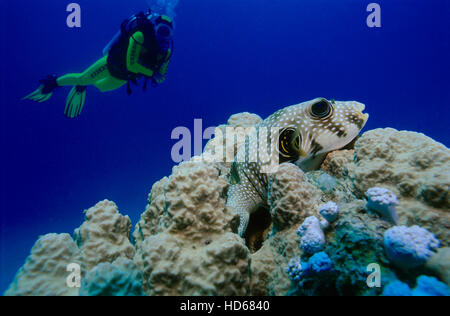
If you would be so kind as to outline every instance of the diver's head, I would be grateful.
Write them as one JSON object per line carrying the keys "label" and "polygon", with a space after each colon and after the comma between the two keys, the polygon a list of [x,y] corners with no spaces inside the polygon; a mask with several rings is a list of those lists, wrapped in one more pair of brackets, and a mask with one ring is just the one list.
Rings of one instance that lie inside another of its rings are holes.
{"label": "diver's head", "polygon": [[300,159],[299,162],[305,159],[345,147],[348,144],[356,137],[364,126],[369,116],[370,115],[361,113],[365,108],[364,104],[353,101],[346,102],[340,101],[330,101],[323,98],[319,98],[288,108],[287,113],[283,114],[290,123],[284,125],[280,135],[280,153],[285,160],[294,159]]}
{"label": "diver's head", "polygon": [[159,45],[162,50],[166,50],[170,49],[170,45],[173,37],[174,30],[173,26],[173,22],[168,16],[162,15],[158,15],[151,18],[152,23],[154,28],[155,38]]}

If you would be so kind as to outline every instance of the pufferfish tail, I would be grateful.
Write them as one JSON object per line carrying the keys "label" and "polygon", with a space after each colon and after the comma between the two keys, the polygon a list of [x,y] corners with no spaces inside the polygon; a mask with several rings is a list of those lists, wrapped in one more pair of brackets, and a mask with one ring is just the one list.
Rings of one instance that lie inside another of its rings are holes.
{"label": "pufferfish tail", "polygon": [[74,118],[80,115],[81,112],[84,106],[86,97],[86,86],[73,86],[66,100],[66,104],[64,113],[66,117],[70,118]]}

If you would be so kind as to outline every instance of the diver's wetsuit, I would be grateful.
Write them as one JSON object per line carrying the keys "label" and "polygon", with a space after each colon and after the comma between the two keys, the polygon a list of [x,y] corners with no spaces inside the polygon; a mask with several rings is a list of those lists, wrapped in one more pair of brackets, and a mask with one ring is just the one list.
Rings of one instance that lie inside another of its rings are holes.
{"label": "diver's wetsuit", "polygon": [[[143,75],[153,78],[156,70],[160,75],[154,78],[160,84],[165,78],[170,60],[161,60],[164,62],[160,65],[156,64],[152,70],[149,66],[146,67],[141,61],[142,55],[146,55],[142,51],[147,49],[136,42],[143,43],[145,39],[143,33],[138,31],[129,38],[128,49],[124,50],[120,48],[120,43],[113,47],[108,55],[103,57],[82,73],[73,73],[62,76],[57,79],[58,86],[76,85],[81,86],[94,85],[102,92],[114,90],[126,84],[131,78]],[[115,54],[114,58],[117,62],[112,61],[109,54]],[[126,53],[123,59],[120,58],[122,54],[120,51],[125,51]]]}
{"label": "diver's wetsuit", "polygon": [[66,100],[65,115],[71,118],[79,115],[85,102],[86,86],[93,85],[103,92],[114,90],[121,87],[130,81],[136,83],[136,80],[143,76],[151,79],[153,84],[158,84],[165,80],[172,51],[172,39],[167,39],[168,43],[163,42],[155,37],[154,25],[150,22],[150,18],[159,19],[172,27],[170,17],[154,15],[150,13],[140,13],[123,22],[120,32],[103,57],[93,64],[85,71],[81,73],[70,73],[57,78],[51,75],[47,79],[41,80],[42,85],[35,91],[24,98],[40,102],[48,100],[51,96],[54,89],[61,86],[73,86]]}

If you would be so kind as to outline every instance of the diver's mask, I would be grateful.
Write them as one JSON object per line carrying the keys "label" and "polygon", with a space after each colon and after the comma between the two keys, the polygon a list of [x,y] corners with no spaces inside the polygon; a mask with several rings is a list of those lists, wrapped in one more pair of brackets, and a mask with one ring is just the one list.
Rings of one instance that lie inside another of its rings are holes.
{"label": "diver's mask", "polygon": [[155,35],[158,42],[169,41],[172,39],[173,35],[173,24],[172,20],[168,17],[164,15],[160,15],[162,16],[157,16],[150,19],[152,20],[150,20],[154,27]]}
{"label": "diver's mask", "polygon": [[155,30],[155,34],[157,38],[158,41],[168,41],[172,39],[173,35],[173,29],[168,25],[164,23],[159,23],[161,24],[156,25]]}

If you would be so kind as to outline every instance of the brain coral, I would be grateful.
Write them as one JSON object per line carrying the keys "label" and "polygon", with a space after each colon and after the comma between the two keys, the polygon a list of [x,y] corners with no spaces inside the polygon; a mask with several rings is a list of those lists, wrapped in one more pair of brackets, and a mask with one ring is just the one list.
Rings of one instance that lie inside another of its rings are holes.
{"label": "brain coral", "polygon": [[324,161],[321,166],[321,169],[326,171],[332,175],[336,177],[344,177],[348,175],[349,171],[348,166],[352,164],[354,155],[354,150],[338,150],[329,153],[326,157]]}
{"label": "brain coral", "polygon": [[448,285],[450,286],[450,248],[446,247],[444,248],[440,248],[430,259],[426,264],[426,268],[433,274],[440,278],[442,280]]}
{"label": "brain coral", "polygon": [[301,222],[307,217],[316,213],[318,204],[320,197],[320,191],[312,185],[307,182],[305,174],[296,165],[289,163],[282,163],[279,167],[276,173],[270,175],[268,200],[270,205],[270,211],[274,225],[276,230],[281,230]]}
{"label": "brain coral", "polygon": [[247,294],[250,280],[249,270],[250,254],[243,240],[233,233],[237,228],[239,217],[233,210],[225,206],[228,183],[223,177],[219,177],[219,171],[213,164],[197,161],[187,161],[173,168],[172,175],[153,186],[149,204],[136,227],[134,234],[137,250],[135,260],[144,274],[144,288],[147,294],[158,295],[198,295],[203,294],[214,295],[242,295]]}
{"label": "brain coral", "polygon": [[165,232],[146,238],[136,254],[135,261],[144,273],[144,289],[148,295],[217,295],[224,296],[248,294],[250,279],[250,254],[242,239],[233,233],[225,233],[211,240],[197,241],[187,241],[168,232]]}
{"label": "brain coral", "polygon": [[255,296],[270,295],[284,295],[290,290],[291,282],[286,272],[290,259],[301,256],[301,251],[299,247],[300,240],[296,234],[296,225],[291,228],[286,229],[270,236],[258,251],[252,254],[251,267],[251,283],[250,294]]}
{"label": "brain coral", "polygon": [[150,196],[150,202],[137,225],[133,235],[138,245],[147,237],[153,234],[167,230],[173,233],[181,233],[183,238],[198,239],[205,239],[211,234],[232,231],[238,223],[238,216],[230,209],[225,206],[226,194],[229,185],[226,179],[220,177],[217,168],[210,164],[202,162],[187,161],[175,166],[170,177],[162,180],[153,186]]}
{"label": "brain coral", "polygon": [[450,209],[450,197],[448,193],[450,186],[450,150],[443,145],[422,134],[413,132],[403,131],[388,128],[386,129],[376,129],[367,132],[355,142],[355,153],[356,167],[353,174],[356,188],[359,192],[364,192],[371,187],[380,186],[384,184],[389,184],[404,197],[413,197],[432,207]]}
{"label": "brain coral", "polygon": [[86,216],[85,221],[74,233],[74,237],[80,249],[88,270],[102,262],[112,262],[119,257],[133,258],[134,254],[134,248],[131,244],[129,238],[131,227],[131,222],[128,216],[124,216],[120,214],[115,203],[107,200],[98,203],[93,207],[85,211]]}
{"label": "brain coral", "polygon": [[144,294],[142,290],[142,274],[138,269],[136,264],[129,259],[123,258],[122,257],[117,259],[112,263],[101,263],[89,271],[83,279],[81,285],[79,293],[80,296],[141,296]]}
{"label": "brain coral", "polygon": [[231,116],[228,120],[228,124],[229,126],[238,127],[248,127],[255,126],[262,122],[263,121],[261,117],[259,115],[247,112],[241,112],[243,113],[238,113]]}
{"label": "brain coral", "polygon": [[68,265],[72,263],[76,263],[83,267],[80,251],[70,235],[66,234],[48,234],[39,238],[33,247],[25,263],[18,272],[13,282],[5,294],[8,296],[73,296],[78,295],[78,288],[75,287],[71,288],[67,286],[66,280],[70,273],[66,270]]}
{"label": "brain coral", "polygon": [[328,154],[321,168],[342,179],[351,189],[358,198],[363,198],[366,191],[372,187],[387,187],[397,195],[399,202],[397,209],[400,225],[419,225],[436,234],[445,247],[450,243],[450,197],[449,193],[450,181],[450,150],[443,145],[422,134],[408,131],[398,131],[391,128],[371,130],[363,134],[355,143],[354,152],[345,150]]}

